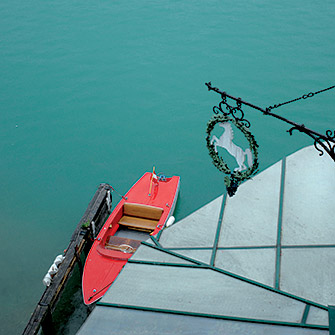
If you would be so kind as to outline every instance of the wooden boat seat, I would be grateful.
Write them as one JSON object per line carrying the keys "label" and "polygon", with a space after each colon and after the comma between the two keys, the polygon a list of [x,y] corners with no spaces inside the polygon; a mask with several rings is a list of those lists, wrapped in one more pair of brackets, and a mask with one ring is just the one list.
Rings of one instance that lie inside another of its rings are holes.
{"label": "wooden boat seat", "polygon": [[125,226],[129,228],[148,232],[152,232],[156,227],[163,212],[162,208],[146,205],[129,203],[125,203],[124,206],[123,215],[119,222],[120,225]]}

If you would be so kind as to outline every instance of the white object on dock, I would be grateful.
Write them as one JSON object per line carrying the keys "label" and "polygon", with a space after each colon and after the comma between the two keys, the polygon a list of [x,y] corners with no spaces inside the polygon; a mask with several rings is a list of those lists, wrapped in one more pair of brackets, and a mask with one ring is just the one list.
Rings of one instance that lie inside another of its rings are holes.
{"label": "white object on dock", "polygon": [[58,272],[58,266],[62,263],[65,258],[63,255],[58,255],[55,259],[53,263],[49,269],[47,273],[43,279],[43,284],[48,287],[49,286],[50,286],[53,276]]}
{"label": "white object on dock", "polygon": [[48,271],[48,272],[51,276],[57,273],[58,271],[58,266],[57,268],[56,264],[52,264]]}
{"label": "white object on dock", "polygon": [[50,286],[52,278],[50,274],[48,272],[43,279],[43,283],[46,287]]}
{"label": "white object on dock", "polygon": [[112,204],[110,190],[108,190],[107,193],[106,200],[107,206],[109,213],[111,210],[111,202]]}
{"label": "white object on dock", "polygon": [[61,264],[65,258],[63,255],[59,255],[55,258],[54,263],[58,268],[59,264]]}

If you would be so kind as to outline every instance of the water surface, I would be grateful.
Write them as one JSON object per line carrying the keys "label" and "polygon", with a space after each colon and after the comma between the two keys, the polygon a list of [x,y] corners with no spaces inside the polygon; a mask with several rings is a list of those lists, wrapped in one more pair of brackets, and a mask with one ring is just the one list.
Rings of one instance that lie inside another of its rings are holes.
{"label": "water surface", "polygon": [[[334,1],[239,1],[133,1],[32,1],[5,0],[1,2],[0,37],[0,136],[1,230],[0,239],[1,261],[0,323],[2,334],[18,334],[23,330],[43,290],[42,279],[54,258],[66,248],[73,230],[100,182],[109,182],[123,194],[145,172],[156,166],[157,171],[181,176],[182,182],[176,216],[179,220],[224,192],[223,175],[212,166],[205,144],[205,127],[212,114],[212,107],[219,102],[219,96],[205,87],[204,82],[210,81],[219,88],[262,107],[281,102],[334,84],[335,72]],[[260,170],[264,169],[290,153],[312,143],[309,138],[296,132],[291,138],[286,132],[289,127],[258,112],[246,109],[247,117],[252,123],[251,129],[259,143]],[[334,92],[330,92],[280,108],[275,112],[322,133],[327,129],[334,129]]]}

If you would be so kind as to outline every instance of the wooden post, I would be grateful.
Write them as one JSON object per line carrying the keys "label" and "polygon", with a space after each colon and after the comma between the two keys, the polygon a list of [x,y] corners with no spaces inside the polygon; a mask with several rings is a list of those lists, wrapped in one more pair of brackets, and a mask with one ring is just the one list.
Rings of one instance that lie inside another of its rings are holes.
{"label": "wooden post", "polygon": [[76,258],[77,264],[78,262],[79,270],[82,277],[83,274],[83,265],[78,251],[78,247],[76,244],[75,249],[75,253],[74,253]]}

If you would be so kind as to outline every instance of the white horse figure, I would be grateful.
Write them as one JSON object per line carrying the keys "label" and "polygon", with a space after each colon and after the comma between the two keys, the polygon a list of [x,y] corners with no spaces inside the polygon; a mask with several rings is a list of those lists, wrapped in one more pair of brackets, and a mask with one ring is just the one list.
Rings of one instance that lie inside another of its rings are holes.
{"label": "white horse figure", "polygon": [[234,171],[242,171],[248,169],[244,163],[246,155],[247,156],[248,162],[249,167],[252,167],[253,163],[253,159],[252,154],[250,149],[248,148],[244,151],[238,146],[232,142],[234,135],[232,127],[230,123],[226,122],[217,124],[224,129],[224,133],[218,138],[214,135],[212,136],[211,143],[212,145],[214,142],[214,148],[217,153],[217,146],[225,148],[228,152],[230,154],[235,157],[237,163],[239,167],[234,169]]}

